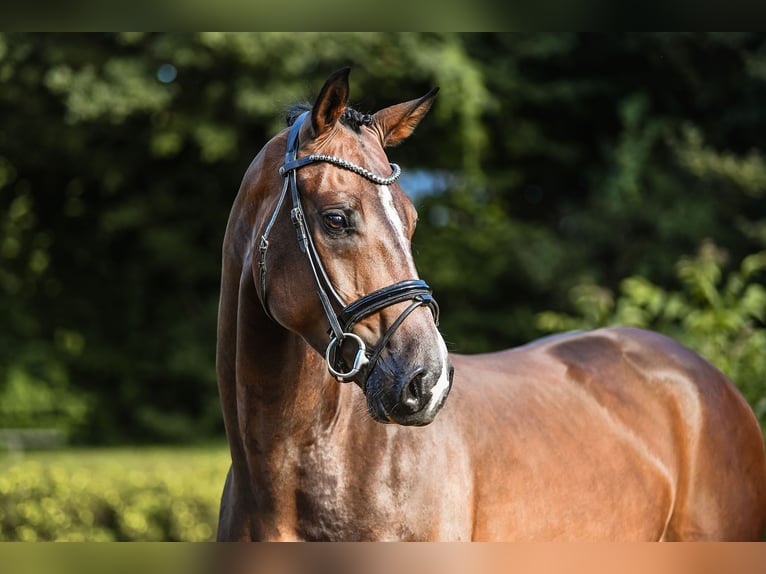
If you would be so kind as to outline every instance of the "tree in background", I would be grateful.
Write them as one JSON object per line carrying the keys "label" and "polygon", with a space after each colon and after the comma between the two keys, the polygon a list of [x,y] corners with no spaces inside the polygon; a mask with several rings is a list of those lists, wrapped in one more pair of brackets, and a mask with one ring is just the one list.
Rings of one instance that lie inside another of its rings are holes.
{"label": "tree in background", "polygon": [[[433,285],[442,308],[442,329],[455,351],[490,351],[529,340],[581,314],[577,285],[596,285],[613,293],[625,277],[639,277],[666,293],[679,292],[688,284],[676,274],[677,263],[709,239],[735,263],[766,248],[765,147],[766,39],[763,35],[389,34],[4,34],[0,39],[0,297],[0,426],[61,425],[82,441],[192,440],[222,434],[213,367],[221,240],[230,207],[245,168],[266,140],[283,127],[283,111],[292,101],[312,98],[330,71],[351,64],[353,106],[368,112],[424,93],[434,84],[442,87],[435,109],[403,149],[390,154],[405,169],[401,184],[416,197],[421,217],[413,246],[421,275]],[[748,339],[763,326],[762,300],[735,334]],[[714,332],[680,326],[681,339],[701,351]],[[742,281],[757,288],[764,278],[756,268],[742,276]],[[764,380],[766,367],[752,361],[752,375]],[[766,393],[761,389],[747,395],[755,403]],[[705,307],[700,299],[687,298],[688,305]]]}

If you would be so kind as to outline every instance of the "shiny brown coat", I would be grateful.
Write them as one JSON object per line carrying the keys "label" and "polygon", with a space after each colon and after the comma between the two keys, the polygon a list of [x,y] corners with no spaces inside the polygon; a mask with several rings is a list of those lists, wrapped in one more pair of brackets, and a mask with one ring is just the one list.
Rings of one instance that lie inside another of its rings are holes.
{"label": "shiny brown coat", "polygon": [[[456,374],[444,407],[428,426],[416,427],[377,423],[369,415],[370,399],[359,385],[337,383],[329,376],[321,353],[326,342],[327,323],[286,211],[274,227],[269,280],[269,319],[259,298],[255,260],[258,237],[275,206],[285,145],[284,131],[267,144],[250,166],[232,210],[224,244],[218,336],[218,381],[232,463],[222,498],[218,536],[219,540],[752,540],[761,538],[766,524],[766,462],[761,432],[753,413],[731,382],[708,362],[668,338],[647,331],[619,328],[561,335],[502,352],[477,356],[449,355]],[[338,291],[351,299],[415,274],[408,245],[417,217],[398,184],[382,191],[351,173],[320,164],[301,171],[301,188],[318,250]],[[312,111],[312,122],[301,132],[301,153],[330,152],[385,174],[388,166],[383,148],[406,138],[431,105],[433,95],[381,110],[370,125],[353,131],[339,121],[348,97],[347,71],[330,77]],[[378,368],[375,392],[386,400],[403,372],[414,367],[444,371],[443,342],[426,308],[414,312],[392,338]],[[338,203],[350,206],[358,223],[344,240],[322,235],[320,213]],[[355,331],[373,344],[400,310],[393,307],[361,323]]]}

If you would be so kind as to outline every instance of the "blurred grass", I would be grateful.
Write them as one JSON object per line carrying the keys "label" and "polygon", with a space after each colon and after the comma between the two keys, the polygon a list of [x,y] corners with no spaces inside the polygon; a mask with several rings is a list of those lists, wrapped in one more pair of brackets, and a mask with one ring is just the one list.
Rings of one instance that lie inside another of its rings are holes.
{"label": "blurred grass", "polygon": [[21,458],[6,454],[0,456],[0,541],[205,541],[214,539],[220,496],[229,463],[228,448],[220,443],[198,447],[159,447],[88,449],[69,449],[41,452],[28,452]]}

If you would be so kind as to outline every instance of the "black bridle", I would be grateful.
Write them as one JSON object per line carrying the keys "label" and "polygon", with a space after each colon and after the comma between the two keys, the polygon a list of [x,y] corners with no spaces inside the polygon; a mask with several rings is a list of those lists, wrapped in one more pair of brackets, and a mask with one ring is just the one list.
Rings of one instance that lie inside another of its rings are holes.
{"label": "black bridle", "polygon": [[[258,265],[260,274],[261,301],[266,313],[271,317],[267,304],[266,289],[266,254],[269,246],[268,237],[283,204],[289,187],[292,200],[291,219],[295,227],[301,252],[306,254],[314,277],[317,293],[330,325],[328,332],[330,339],[324,355],[329,371],[339,382],[350,382],[363,368],[367,367],[366,378],[394,332],[413,311],[421,306],[428,306],[438,326],[439,308],[427,283],[419,279],[405,280],[372,292],[346,306],[334,288],[325,270],[314,244],[301,202],[295,172],[302,167],[317,162],[326,162],[351,171],[379,185],[389,185],[395,182],[400,174],[400,167],[390,163],[393,171],[390,177],[381,177],[362,167],[335,156],[313,154],[297,159],[299,129],[309,112],[304,112],[293,124],[288,135],[285,163],[278,171],[285,179],[277,204],[260,240]],[[387,307],[408,301],[412,302],[391,325],[373,350],[368,350],[362,339],[351,331],[357,323]],[[338,350],[346,339],[352,339],[357,346],[353,365],[348,369]],[[331,298],[341,311],[337,314]]]}

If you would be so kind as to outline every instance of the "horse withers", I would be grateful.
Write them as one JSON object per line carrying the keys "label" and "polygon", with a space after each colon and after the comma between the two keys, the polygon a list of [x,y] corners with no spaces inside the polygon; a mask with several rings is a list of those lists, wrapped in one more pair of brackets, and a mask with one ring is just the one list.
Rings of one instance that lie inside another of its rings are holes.
{"label": "horse withers", "polygon": [[437,92],[365,115],[348,108],[348,69],[329,77],[313,106],[292,108],[286,129],[266,144],[247,170],[230,216],[224,242],[217,357],[218,384],[232,460],[222,496],[218,540],[753,540],[761,538],[766,522],[766,462],[761,432],[753,413],[731,382],[705,360],[668,338],[647,331],[619,328],[556,336],[500,353],[470,356],[449,354],[438,330],[438,307],[429,286],[418,277],[409,246],[418,215],[397,182],[400,169],[389,162],[384,149],[404,141],[431,107]]}

